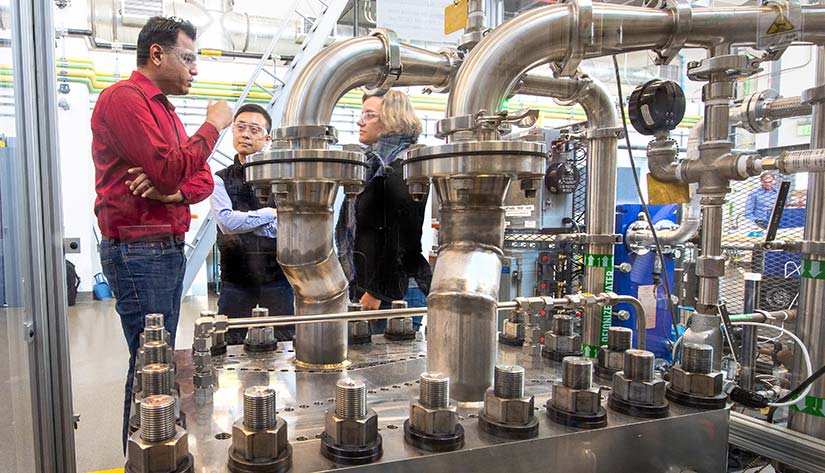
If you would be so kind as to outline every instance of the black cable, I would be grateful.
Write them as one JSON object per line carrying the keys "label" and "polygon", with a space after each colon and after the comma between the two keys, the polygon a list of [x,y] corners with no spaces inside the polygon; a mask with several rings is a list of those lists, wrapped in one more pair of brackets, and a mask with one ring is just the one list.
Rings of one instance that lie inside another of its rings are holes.
{"label": "black cable", "polygon": [[[612,56],[614,66],[623,130],[632,172],[638,196],[646,218],[649,224],[651,233],[657,250],[657,254],[661,264],[663,273],[666,270],[666,265],[664,257],[663,248],[660,242],[641,188],[640,180],[633,155],[631,147],[625,113],[623,93],[622,92],[620,71],[616,55]],[[667,300],[666,306],[671,319],[675,336],[679,338],[678,323],[676,315],[673,309],[673,305],[669,281],[667,275],[662,278]]]}
{"label": "black cable", "polygon": [[[777,403],[783,403],[795,398],[798,395],[825,373],[825,366],[822,366],[796,387],[787,394],[777,401]],[[767,423],[773,423],[773,418],[778,407],[770,407],[767,417]]]}

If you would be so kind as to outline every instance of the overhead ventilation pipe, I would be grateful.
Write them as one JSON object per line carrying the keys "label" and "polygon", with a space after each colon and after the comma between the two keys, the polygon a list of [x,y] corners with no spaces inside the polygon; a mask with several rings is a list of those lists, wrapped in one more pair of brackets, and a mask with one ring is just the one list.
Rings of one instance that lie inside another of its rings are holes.
{"label": "overhead ventilation pipe", "polygon": [[[479,202],[486,181],[497,175],[524,182],[522,188],[528,191],[544,162],[531,160],[540,149],[516,149],[525,143],[504,145],[499,139],[502,124],[520,119],[519,115],[500,111],[501,105],[523,75],[539,65],[556,62],[559,75],[570,76],[578,67],[582,59],[652,49],[665,64],[683,47],[711,48],[725,44],[753,44],[758,40],[760,17],[779,13],[775,6],[760,6],[693,10],[687,2],[669,2],[664,9],[597,4],[582,0],[535,9],[514,18],[486,35],[468,55],[455,77],[448,105],[448,118],[439,122],[439,133],[449,144],[410,151],[404,172],[410,183],[434,177],[442,211],[467,213],[483,208],[490,214],[486,224],[490,230],[503,231],[498,218],[498,201],[487,195]],[[429,300],[430,334],[428,342],[429,371],[447,372],[457,387],[454,393],[456,400],[477,401],[491,382],[495,355],[495,313],[490,302],[498,292],[498,282],[488,275],[497,273],[501,262],[492,256],[501,250],[488,242],[501,242],[490,234],[450,229],[450,225],[467,223],[459,219],[445,218],[440,230],[451,237],[440,249]],[[591,258],[592,263],[612,261],[612,244],[594,237],[612,232],[614,195],[604,197],[603,213],[593,217],[592,239],[588,244],[588,252],[604,251],[609,257]],[[800,10],[807,30],[800,33],[802,40],[821,42],[825,28],[825,8],[807,5]],[[591,315],[584,319],[585,343],[593,348],[602,344],[596,318]],[[615,168],[597,167],[590,179],[615,185]],[[590,292],[604,284],[592,269],[583,290]],[[468,272],[449,268],[446,263],[448,256],[466,260]],[[600,221],[609,222],[605,231],[597,233]],[[509,186],[495,187],[506,194]]]}
{"label": "overhead ventilation pipe", "polygon": [[[278,209],[278,260],[295,291],[295,314],[304,315],[347,312],[348,283],[333,249],[333,204],[340,185],[350,198],[360,192],[364,182],[366,167],[365,156],[359,151],[329,149],[337,140],[336,129],[329,125],[335,104],[347,92],[357,87],[365,86],[375,91],[388,89],[393,86],[432,85],[442,87],[449,83],[454,63],[449,54],[439,54],[401,43],[391,30],[377,30],[369,36],[352,38],[332,45],[316,55],[295,79],[285,99],[280,129],[274,131],[272,150],[248,157],[245,167],[246,179],[254,185],[263,201],[274,194]],[[302,366],[321,368],[338,368],[347,361],[347,325],[345,321],[297,325],[295,342],[296,363]]]}

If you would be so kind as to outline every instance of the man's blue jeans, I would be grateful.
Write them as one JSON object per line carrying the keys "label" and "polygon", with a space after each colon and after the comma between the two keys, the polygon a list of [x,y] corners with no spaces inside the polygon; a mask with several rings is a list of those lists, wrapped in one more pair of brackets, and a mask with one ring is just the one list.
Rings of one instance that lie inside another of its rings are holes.
{"label": "man's blue jeans", "polygon": [[[292,288],[286,278],[263,284],[247,286],[229,282],[221,281],[218,303],[218,312],[231,318],[250,317],[252,309],[258,306],[268,308],[270,316],[294,314],[294,294]],[[284,341],[292,341],[294,334],[294,325],[275,327],[275,335],[277,340]],[[243,343],[247,329],[231,329],[226,335],[227,344],[234,345]]]}
{"label": "man's blue jeans", "polygon": [[151,313],[161,313],[173,348],[178,323],[185,265],[184,244],[170,240],[127,243],[104,239],[99,246],[102,269],[116,299],[116,306],[130,353],[129,366],[125,387],[123,430],[123,441],[124,451],[128,435],[132,388],[136,356],[139,345],[139,336],[144,330],[144,315]]}

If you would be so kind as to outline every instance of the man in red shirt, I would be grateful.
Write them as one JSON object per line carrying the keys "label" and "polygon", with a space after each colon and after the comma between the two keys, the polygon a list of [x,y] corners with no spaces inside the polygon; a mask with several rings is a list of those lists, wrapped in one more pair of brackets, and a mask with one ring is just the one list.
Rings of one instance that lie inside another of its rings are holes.
{"label": "man in red shirt", "polygon": [[124,449],[128,432],[134,364],[145,314],[161,313],[174,346],[185,269],[184,236],[189,227],[191,215],[188,205],[208,198],[214,187],[207,160],[217,140],[219,131],[232,123],[232,112],[225,102],[209,103],[205,123],[189,138],[167,95],[186,95],[197,72],[195,44],[196,30],[190,22],[174,18],[152,17],[142,29],[137,41],[137,69],[128,80],[118,82],[101,93],[92,115],[92,154],[95,166],[97,196],[94,208],[103,237],[100,246],[101,266],[116,298],[116,306],[130,352],[129,370],[126,383],[123,433]]}

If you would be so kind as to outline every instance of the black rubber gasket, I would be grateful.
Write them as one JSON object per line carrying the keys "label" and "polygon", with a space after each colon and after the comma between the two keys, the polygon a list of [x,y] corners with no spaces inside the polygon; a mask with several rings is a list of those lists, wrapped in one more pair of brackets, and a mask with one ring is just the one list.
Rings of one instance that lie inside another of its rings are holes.
{"label": "black rubber gasket", "polygon": [[666,400],[662,404],[653,406],[641,405],[625,401],[615,396],[614,392],[608,398],[608,407],[619,413],[635,417],[653,419],[666,418],[669,414],[669,405]]}
{"label": "black rubber gasket", "polygon": [[622,371],[620,370],[603,367],[597,363],[594,366],[594,372],[599,380],[604,381],[612,381],[613,375],[617,372]]}
{"label": "black rubber gasket", "polygon": [[354,336],[348,336],[348,343],[351,345],[357,345],[368,344],[372,342],[372,334],[366,334],[368,335]]}
{"label": "black rubber gasket", "polygon": [[555,361],[562,361],[564,357],[573,356],[577,357],[582,356],[582,351],[574,352],[563,353],[546,350],[544,346],[542,346],[541,356],[545,358]]}
{"label": "black rubber gasket", "polygon": [[409,157],[404,160],[404,164],[437,159],[455,157],[473,156],[477,155],[481,156],[488,155],[501,155],[524,156],[544,157],[544,154],[533,151],[520,151],[516,150],[512,151],[502,150],[483,150],[479,151],[473,151],[453,152],[415,157]]}
{"label": "black rubber gasket", "polygon": [[539,427],[539,421],[537,416],[533,415],[530,421],[525,425],[504,424],[489,418],[484,414],[484,410],[482,408],[478,415],[478,424],[482,431],[498,437],[517,440],[533,438],[538,435]]}
{"label": "black rubber gasket", "polygon": [[401,341],[412,340],[416,338],[416,332],[409,333],[405,334],[397,334],[385,331],[384,333],[384,337],[389,340],[394,341]]}
{"label": "black rubber gasket", "polygon": [[222,344],[224,345],[220,345],[211,347],[210,352],[211,352],[211,356],[219,356],[223,355],[227,353],[227,344]]}
{"label": "black rubber gasket", "polygon": [[549,401],[545,407],[547,417],[556,423],[563,425],[581,429],[592,429],[601,428],[607,426],[607,414],[604,408],[600,407],[597,414],[580,414],[561,409],[555,406]]}
{"label": "black rubber gasket", "polygon": [[360,448],[339,446],[334,444],[330,436],[325,432],[321,434],[320,445],[322,455],[333,462],[345,465],[358,465],[370,463],[380,458],[383,452],[382,447],[382,436],[378,434],[376,440],[370,444]]}
{"label": "black rubber gasket", "polygon": [[316,163],[335,163],[361,166],[365,168],[369,168],[367,163],[358,161],[334,158],[286,158],[282,159],[258,161],[244,164],[243,168],[272,164],[293,163],[309,162]]}
{"label": "black rubber gasket", "polygon": [[714,410],[726,408],[727,403],[727,395],[723,393],[710,397],[694,395],[673,390],[669,384],[666,390],[666,398],[678,404],[694,408],[706,410]]}
{"label": "black rubber gasket", "polygon": [[292,449],[291,445],[287,444],[287,448],[275,459],[271,461],[257,462],[251,462],[241,457],[236,454],[233,447],[229,448],[228,462],[227,465],[229,470],[233,473],[284,473],[290,469],[292,465]]}
{"label": "black rubber gasket", "polygon": [[246,352],[255,353],[262,353],[269,352],[277,350],[278,341],[276,339],[275,341],[263,344],[251,344],[245,341],[243,345]]}
{"label": "black rubber gasket", "polygon": [[522,346],[524,342],[524,337],[520,338],[506,337],[503,333],[499,333],[498,339],[499,343],[511,346]]}
{"label": "black rubber gasket", "polygon": [[409,419],[404,422],[404,428],[405,440],[411,445],[422,450],[436,453],[453,451],[461,448],[464,444],[464,430],[462,425],[458,423],[455,434],[439,435],[429,435],[418,431],[410,427]]}

